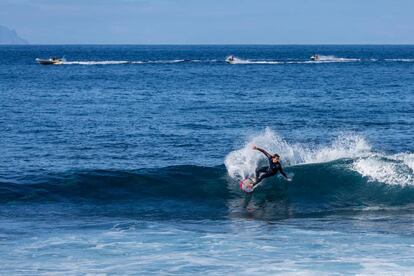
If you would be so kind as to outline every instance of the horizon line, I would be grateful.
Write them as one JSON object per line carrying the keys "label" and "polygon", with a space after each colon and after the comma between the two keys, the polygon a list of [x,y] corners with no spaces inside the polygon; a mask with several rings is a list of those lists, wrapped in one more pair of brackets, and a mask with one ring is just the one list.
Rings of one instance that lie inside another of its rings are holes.
{"label": "horizon line", "polygon": [[232,43],[228,44],[222,43],[209,43],[205,44],[201,43],[123,43],[125,44],[117,43],[116,44],[110,43],[36,43],[32,44],[28,43],[26,44],[0,44],[0,48],[2,46],[68,46],[72,45],[73,46],[414,46],[414,43],[346,43],[342,44],[338,43],[322,43],[324,44],[312,43],[307,44],[305,43],[278,43],[280,44],[264,43],[251,44],[243,43]]}

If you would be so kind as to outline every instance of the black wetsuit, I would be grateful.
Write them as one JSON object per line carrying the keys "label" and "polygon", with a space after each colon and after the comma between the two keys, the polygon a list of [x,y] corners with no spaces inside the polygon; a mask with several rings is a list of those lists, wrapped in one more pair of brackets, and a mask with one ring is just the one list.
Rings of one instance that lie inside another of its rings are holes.
{"label": "black wetsuit", "polygon": [[270,177],[276,175],[279,171],[286,179],[287,177],[287,176],[283,170],[281,165],[280,162],[275,163],[272,161],[272,157],[268,157],[269,165],[270,166],[267,166],[256,169],[255,174],[256,172],[256,180],[254,185],[256,185],[260,182],[265,178]]}

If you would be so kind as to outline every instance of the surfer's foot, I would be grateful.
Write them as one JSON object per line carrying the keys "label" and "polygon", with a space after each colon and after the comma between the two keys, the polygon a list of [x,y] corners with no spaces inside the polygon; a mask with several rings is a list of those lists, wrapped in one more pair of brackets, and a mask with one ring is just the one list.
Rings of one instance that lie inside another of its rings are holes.
{"label": "surfer's foot", "polygon": [[250,182],[248,185],[249,187],[253,187],[255,183],[254,181]]}

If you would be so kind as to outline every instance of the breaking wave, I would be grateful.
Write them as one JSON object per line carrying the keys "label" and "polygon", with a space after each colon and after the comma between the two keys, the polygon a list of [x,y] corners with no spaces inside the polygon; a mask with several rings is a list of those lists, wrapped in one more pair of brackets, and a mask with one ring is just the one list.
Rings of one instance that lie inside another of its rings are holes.
{"label": "breaking wave", "polygon": [[286,165],[291,166],[313,164],[320,164],[343,159],[349,160],[349,164],[343,168],[346,172],[354,171],[371,182],[378,182],[390,185],[410,186],[414,186],[414,154],[410,153],[402,153],[391,155],[387,155],[379,152],[375,152],[369,144],[363,137],[354,134],[342,135],[338,137],[328,145],[316,146],[289,143],[270,129],[268,128],[263,132],[250,138],[242,148],[229,153],[225,159],[225,165],[230,176],[235,179],[241,179],[248,176],[253,175],[255,169],[263,160],[262,154],[251,149],[254,144],[267,149],[271,152],[276,152],[281,156],[282,160]]}
{"label": "breaking wave", "polygon": [[0,183],[0,203],[19,202],[88,202],[131,202],[135,206],[157,204],[166,200],[177,202],[184,208],[208,208],[218,206],[223,209],[238,210],[243,206],[245,195],[238,187],[238,180],[253,173],[257,165],[266,161],[260,153],[252,150],[250,145],[255,144],[280,154],[287,174],[294,177],[291,183],[279,177],[265,179],[260,187],[255,190],[252,203],[263,207],[263,202],[267,202],[263,208],[272,209],[278,217],[281,209],[290,209],[289,214],[306,214],[314,212],[342,210],[348,208],[362,210],[366,207],[370,210],[381,208],[405,208],[414,205],[414,153],[401,153],[388,156],[374,151],[365,139],[357,135],[344,135],[324,146],[313,146],[289,143],[269,128],[257,135],[250,138],[243,147],[229,153],[225,159],[225,165],[213,167],[192,166],[188,165],[167,167],[155,169],[140,169],[131,171],[107,170],[70,171],[31,177],[27,175],[21,179],[7,180],[3,179]]}
{"label": "breaking wave", "polygon": [[[123,203],[132,204],[131,208],[142,206],[148,209],[163,209],[175,202],[174,206],[186,209],[190,208],[201,209],[197,212],[210,212],[213,207],[224,208],[232,212],[244,206],[245,194],[239,189],[237,180],[228,176],[224,166],[212,167],[188,166],[176,166],[164,168],[129,171],[115,171],[101,170],[75,171],[44,176],[30,183],[0,182],[0,204],[17,203],[75,203],[79,205],[98,203]],[[334,212],[345,209],[358,210],[382,208],[406,208],[414,205],[414,186],[391,185],[370,179],[351,169],[354,164],[353,160],[337,160],[332,162],[322,163],[306,164],[284,167],[287,173],[294,176],[292,182],[286,182],[282,179],[277,177],[264,180],[262,185],[255,190],[252,202],[260,207],[265,203],[267,209],[272,209],[276,216],[288,207],[290,214],[304,214],[325,211]]]}
{"label": "breaking wave", "polygon": [[[25,208],[34,204],[52,204],[78,206],[117,206],[125,211],[151,218],[208,218],[217,219],[230,216],[244,216],[244,211],[253,208],[254,217],[275,219],[347,212],[390,212],[412,212],[414,205],[414,153],[401,153],[389,155],[374,150],[364,137],[353,134],[345,134],[324,145],[315,145],[291,143],[269,128],[248,138],[243,146],[231,152],[225,157],[224,165],[209,167],[186,165],[147,169],[127,170],[74,170],[52,173],[44,171],[37,175],[16,176],[8,179],[0,177],[0,206],[19,204]],[[254,144],[280,154],[286,173],[292,177],[292,182],[287,182],[281,177],[273,177],[264,180],[251,197],[240,190],[238,183],[244,177],[253,174],[256,167],[267,162],[262,154],[250,148]],[[116,208],[109,213],[119,215]],[[100,211],[98,207],[89,207]]]}

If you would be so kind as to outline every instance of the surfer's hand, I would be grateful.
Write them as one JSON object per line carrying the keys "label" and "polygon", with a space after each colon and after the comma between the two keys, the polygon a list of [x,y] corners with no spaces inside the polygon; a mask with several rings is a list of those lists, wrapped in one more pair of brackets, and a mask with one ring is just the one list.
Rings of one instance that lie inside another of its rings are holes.
{"label": "surfer's hand", "polygon": [[256,145],[252,145],[252,149],[255,150],[257,149]]}
{"label": "surfer's hand", "polygon": [[286,181],[291,182],[293,180],[290,178],[286,178]]}

